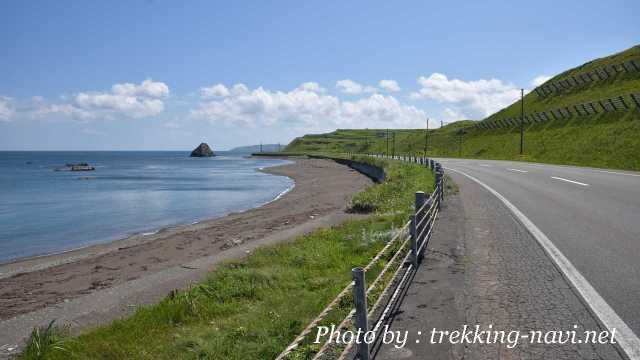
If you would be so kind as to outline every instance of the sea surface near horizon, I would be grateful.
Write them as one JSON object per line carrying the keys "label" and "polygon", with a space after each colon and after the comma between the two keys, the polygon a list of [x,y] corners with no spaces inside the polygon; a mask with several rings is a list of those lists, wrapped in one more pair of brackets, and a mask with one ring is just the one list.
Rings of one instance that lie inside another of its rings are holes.
{"label": "sea surface near horizon", "polygon": [[[95,244],[107,242],[140,233],[147,234],[166,227],[196,222],[259,206],[272,200],[293,186],[293,180],[287,177],[261,173],[257,169],[289,163],[285,160],[253,158],[246,158],[246,154],[223,152],[212,158],[189,158],[189,152],[164,151],[126,152],[107,151],[101,152],[32,152],[0,151],[0,263],[22,258],[60,252]],[[95,171],[80,172],[54,171],[68,163],[85,162],[96,167]]]}

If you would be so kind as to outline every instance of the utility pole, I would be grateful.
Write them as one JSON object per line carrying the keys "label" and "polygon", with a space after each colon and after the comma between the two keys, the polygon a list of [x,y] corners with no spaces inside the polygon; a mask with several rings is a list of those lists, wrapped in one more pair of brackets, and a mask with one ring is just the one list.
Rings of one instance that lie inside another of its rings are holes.
{"label": "utility pole", "polygon": [[392,156],[395,156],[395,130],[392,134],[392,140],[393,144],[392,151]]}
{"label": "utility pole", "polygon": [[520,155],[523,155],[524,147],[524,89],[521,89],[521,109],[520,130]]}
{"label": "utility pole", "polygon": [[457,133],[457,134],[459,137],[459,147],[458,156],[461,157],[462,157],[462,152],[463,136],[465,133],[466,132],[462,129],[459,129]]}
{"label": "utility pole", "polygon": [[425,137],[424,154],[426,158],[428,147],[428,138],[429,124],[429,120],[427,117],[426,126]]}
{"label": "utility pole", "polygon": [[389,153],[389,129],[387,129],[386,132],[386,154],[388,157]]}
{"label": "utility pole", "polygon": [[282,144],[278,143],[278,152],[281,152],[281,145]]}
{"label": "utility pole", "polygon": [[261,143],[260,141],[260,153],[264,152],[263,151],[262,141]]}

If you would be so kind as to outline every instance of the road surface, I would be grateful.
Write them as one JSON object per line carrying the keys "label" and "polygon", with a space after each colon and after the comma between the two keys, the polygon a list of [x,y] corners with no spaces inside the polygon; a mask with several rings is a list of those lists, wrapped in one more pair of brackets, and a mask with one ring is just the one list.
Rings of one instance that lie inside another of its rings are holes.
{"label": "road surface", "polygon": [[509,202],[534,224],[569,262],[577,273],[592,289],[606,303],[590,305],[600,309],[608,307],[616,315],[636,334],[640,334],[640,175],[636,172],[507,161],[452,159],[438,159],[450,175],[470,177],[485,184]]}

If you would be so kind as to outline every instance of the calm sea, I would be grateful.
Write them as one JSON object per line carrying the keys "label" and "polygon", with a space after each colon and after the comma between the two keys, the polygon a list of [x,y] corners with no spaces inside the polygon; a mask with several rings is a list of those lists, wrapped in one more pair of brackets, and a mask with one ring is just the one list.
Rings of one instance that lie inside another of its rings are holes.
{"label": "calm sea", "polygon": [[[135,233],[149,233],[164,227],[190,223],[258,206],[270,201],[294,185],[292,179],[262,173],[256,169],[287,163],[282,160],[245,158],[243,154],[219,152],[219,156],[212,158],[190,158],[188,152],[0,152],[0,263],[13,259],[63,251],[88,245],[122,238]],[[85,162],[96,167],[95,171],[81,172],[53,171],[64,164]]]}

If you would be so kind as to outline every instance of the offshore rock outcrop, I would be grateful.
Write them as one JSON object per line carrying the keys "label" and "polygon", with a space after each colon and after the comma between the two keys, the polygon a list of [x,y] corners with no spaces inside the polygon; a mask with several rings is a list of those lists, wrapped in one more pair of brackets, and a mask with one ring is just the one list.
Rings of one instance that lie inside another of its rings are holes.
{"label": "offshore rock outcrop", "polygon": [[192,157],[211,157],[216,155],[214,153],[207,143],[202,143],[192,151],[190,155]]}

